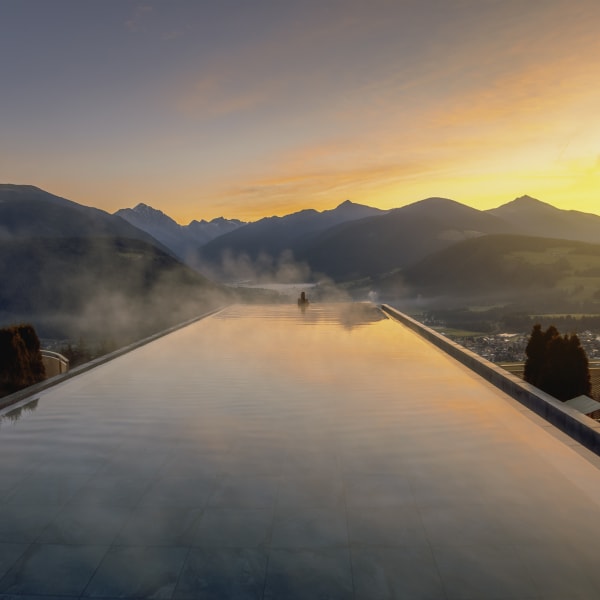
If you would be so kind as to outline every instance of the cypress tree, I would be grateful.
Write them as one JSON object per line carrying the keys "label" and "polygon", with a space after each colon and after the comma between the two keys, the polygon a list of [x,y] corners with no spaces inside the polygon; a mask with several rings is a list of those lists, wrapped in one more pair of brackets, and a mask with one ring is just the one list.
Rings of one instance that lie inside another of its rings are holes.
{"label": "cypress tree", "polygon": [[571,386],[572,374],[571,363],[569,353],[568,336],[555,336],[547,343],[544,364],[539,376],[537,387],[558,399],[564,401],[575,396],[569,396],[569,390]]}
{"label": "cypress tree", "polygon": [[576,334],[572,334],[569,339],[569,353],[572,363],[573,385],[571,392],[573,397],[581,395],[586,395],[590,396],[592,388],[588,357]]}
{"label": "cypress tree", "polygon": [[525,380],[560,400],[565,401],[580,395],[591,395],[591,382],[587,355],[576,334],[561,336],[556,328],[551,326],[544,332],[539,325],[535,325],[526,348],[527,357],[524,375]]}
{"label": "cypress tree", "polygon": [[524,380],[536,386],[544,363],[545,348],[546,342],[545,337],[540,324],[535,324],[526,347],[526,354],[527,358],[524,367]]}
{"label": "cypress tree", "polygon": [[527,358],[524,368],[524,380],[538,387],[541,374],[547,359],[546,355],[548,346],[552,339],[559,335],[558,331],[554,326],[550,326],[544,333],[540,324],[536,324],[533,328],[530,338],[526,347],[526,352]]}

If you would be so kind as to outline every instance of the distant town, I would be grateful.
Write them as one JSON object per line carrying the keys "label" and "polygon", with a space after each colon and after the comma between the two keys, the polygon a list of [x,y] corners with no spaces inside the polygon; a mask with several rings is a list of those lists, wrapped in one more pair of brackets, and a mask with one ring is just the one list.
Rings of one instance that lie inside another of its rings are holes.
{"label": "distant town", "polygon": [[[529,333],[504,333],[480,335],[461,335],[443,325],[440,321],[430,318],[424,318],[423,322],[445,336],[491,362],[496,363],[522,378],[523,365],[526,358],[525,350],[529,339]],[[590,362],[590,371],[592,383],[592,395],[595,399],[600,401],[600,332],[586,330],[577,334]]]}
{"label": "distant town", "polygon": [[[492,362],[499,363],[522,362],[526,359],[525,350],[530,335],[523,334],[501,333],[492,335],[478,336],[459,336],[447,335],[452,339],[472,351]],[[589,331],[585,331],[577,334],[590,362],[600,361],[600,334]]]}

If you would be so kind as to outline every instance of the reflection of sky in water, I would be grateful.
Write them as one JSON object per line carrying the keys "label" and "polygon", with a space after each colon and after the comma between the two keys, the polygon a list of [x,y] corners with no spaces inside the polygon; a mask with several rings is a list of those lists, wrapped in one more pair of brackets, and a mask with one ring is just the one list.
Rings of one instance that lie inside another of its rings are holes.
{"label": "reflection of sky in water", "polygon": [[596,467],[552,436],[552,428],[538,426],[507,397],[410,331],[367,305],[311,305],[304,311],[290,306],[232,307],[43,392],[33,412],[3,411],[11,426],[0,426],[0,593],[113,597],[294,597],[537,597],[600,597],[600,579],[595,564],[600,523],[600,479]]}

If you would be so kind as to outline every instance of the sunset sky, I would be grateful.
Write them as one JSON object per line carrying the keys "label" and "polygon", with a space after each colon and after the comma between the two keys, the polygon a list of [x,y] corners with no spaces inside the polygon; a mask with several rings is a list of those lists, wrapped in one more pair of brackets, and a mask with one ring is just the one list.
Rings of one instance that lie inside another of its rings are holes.
{"label": "sunset sky", "polygon": [[600,213],[600,0],[268,0],[0,0],[0,183],[32,184],[80,203],[112,211],[145,202],[181,222],[219,216],[248,220],[307,208],[330,209],[346,199],[383,208],[397,207],[431,196],[443,196],[486,210],[526,194],[564,208]]}

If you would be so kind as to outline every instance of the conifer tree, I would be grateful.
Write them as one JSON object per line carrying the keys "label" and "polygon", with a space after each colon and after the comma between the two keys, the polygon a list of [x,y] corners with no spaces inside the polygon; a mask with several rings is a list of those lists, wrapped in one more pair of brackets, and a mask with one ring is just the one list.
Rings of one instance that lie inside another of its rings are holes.
{"label": "conifer tree", "polygon": [[572,372],[569,355],[568,337],[559,335],[552,338],[548,343],[546,347],[545,357],[543,366],[538,378],[537,387],[550,394],[556,398],[563,401],[575,397],[567,395],[571,386]]}
{"label": "conifer tree", "polygon": [[534,326],[526,348],[526,354],[527,358],[524,367],[524,380],[535,385],[536,385],[544,363],[545,347],[546,344],[545,337],[540,324]]}
{"label": "conifer tree", "polygon": [[580,395],[591,395],[591,381],[587,356],[576,334],[561,336],[555,327],[551,326],[544,332],[539,325],[535,325],[526,348],[527,357],[524,375],[525,380],[560,400],[565,401]]}
{"label": "conifer tree", "polygon": [[550,326],[544,333],[540,324],[536,324],[533,328],[530,338],[526,347],[526,352],[527,358],[524,369],[524,380],[539,387],[538,382],[546,360],[546,354],[548,345],[553,338],[558,336],[559,332],[554,326]]}

